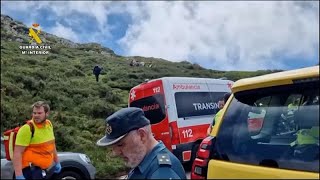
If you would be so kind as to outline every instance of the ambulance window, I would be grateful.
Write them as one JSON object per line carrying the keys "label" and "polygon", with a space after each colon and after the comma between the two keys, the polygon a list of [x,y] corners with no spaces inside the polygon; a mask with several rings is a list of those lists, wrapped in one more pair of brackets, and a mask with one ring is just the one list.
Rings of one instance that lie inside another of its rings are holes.
{"label": "ambulance window", "polygon": [[162,94],[155,94],[155,95],[147,97],[131,102],[130,107],[136,107],[141,108],[144,112],[146,117],[150,120],[151,124],[155,124],[162,121],[166,116],[165,112],[164,97]]}
{"label": "ambulance window", "polygon": [[194,116],[213,115],[217,113],[219,109],[218,106],[218,101],[221,100],[226,92],[176,92],[175,95],[176,106],[178,115],[178,118],[181,118]]}

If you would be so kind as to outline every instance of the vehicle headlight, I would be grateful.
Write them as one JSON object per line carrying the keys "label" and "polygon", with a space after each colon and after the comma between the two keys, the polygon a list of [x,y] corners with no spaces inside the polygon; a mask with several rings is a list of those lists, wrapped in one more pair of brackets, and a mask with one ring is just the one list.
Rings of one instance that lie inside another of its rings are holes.
{"label": "vehicle headlight", "polygon": [[84,154],[80,154],[80,157],[83,161],[87,163],[91,163],[91,162],[90,158],[86,155]]}

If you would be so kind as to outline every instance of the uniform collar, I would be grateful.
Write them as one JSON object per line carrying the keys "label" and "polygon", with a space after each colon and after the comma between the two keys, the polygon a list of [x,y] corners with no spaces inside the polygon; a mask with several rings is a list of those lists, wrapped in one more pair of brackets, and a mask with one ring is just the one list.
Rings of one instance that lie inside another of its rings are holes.
{"label": "uniform collar", "polygon": [[152,151],[147,154],[142,161],[138,166],[139,171],[140,171],[142,175],[146,169],[150,166],[150,164],[157,155],[161,150],[165,149],[165,147],[163,143],[161,142],[163,141],[159,141],[159,142],[152,150]]}

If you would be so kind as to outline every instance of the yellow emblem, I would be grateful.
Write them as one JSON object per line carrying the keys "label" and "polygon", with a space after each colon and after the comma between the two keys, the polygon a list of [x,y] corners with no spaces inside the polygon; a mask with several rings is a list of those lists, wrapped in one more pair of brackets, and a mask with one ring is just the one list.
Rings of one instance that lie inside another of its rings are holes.
{"label": "yellow emblem", "polygon": [[41,30],[39,29],[37,29],[37,32],[35,32],[33,28],[37,28],[39,27],[39,24],[35,23],[32,25],[34,27],[32,28],[33,27],[29,28],[29,35],[31,38],[32,39],[28,42],[31,43],[35,40],[38,44],[41,44],[42,42],[38,35],[40,34]]}
{"label": "yellow emblem", "polygon": [[112,133],[112,129],[110,125],[107,123],[106,124],[106,134],[110,135]]}

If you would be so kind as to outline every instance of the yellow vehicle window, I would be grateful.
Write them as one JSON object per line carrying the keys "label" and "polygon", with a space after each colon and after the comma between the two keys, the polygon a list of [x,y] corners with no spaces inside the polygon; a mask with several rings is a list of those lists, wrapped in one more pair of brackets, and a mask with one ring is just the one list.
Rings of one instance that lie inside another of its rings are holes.
{"label": "yellow vehicle window", "polygon": [[277,168],[315,172],[319,172],[319,80],[316,81],[254,90],[239,92],[234,95],[235,96],[227,110],[217,135],[217,148],[223,160],[227,161],[252,165],[272,167]]}

